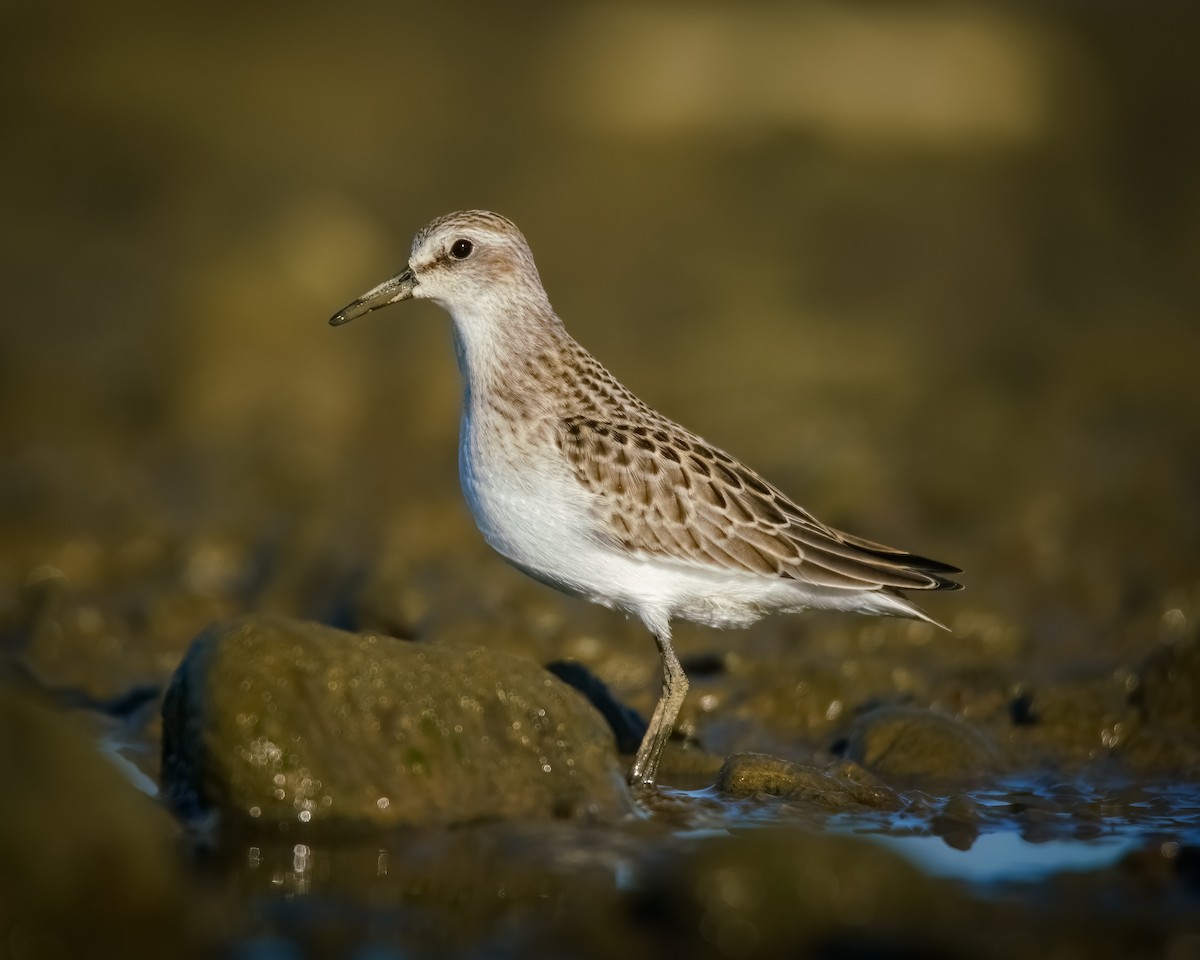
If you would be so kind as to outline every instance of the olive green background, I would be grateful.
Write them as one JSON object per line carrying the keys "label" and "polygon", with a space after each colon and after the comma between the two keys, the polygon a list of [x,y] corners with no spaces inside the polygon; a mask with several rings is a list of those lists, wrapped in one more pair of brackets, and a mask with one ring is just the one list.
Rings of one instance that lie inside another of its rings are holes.
{"label": "olive green background", "polygon": [[[58,577],[92,594],[81,625],[92,655],[41,649],[48,671],[93,684],[108,658],[136,664],[155,622],[174,634],[141,673],[169,671],[188,637],[219,613],[265,607],[337,620],[322,586],[340,570],[398,553],[456,580],[455,558],[483,556],[455,488],[458,386],[444,317],[430,304],[395,308],[334,332],[324,322],[338,307],[404,266],[411,234],[436,214],[477,205],[503,211],[527,232],[551,297],[572,332],[643,398],[754,465],[827,521],[965,566],[969,591],[930,607],[961,631],[980,621],[1027,638],[1030,657],[1128,653],[1190,630],[1200,612],[1200,413],[1193,382],[1200,337],[1200,154],[1192,47],[1196,19],[1186,4],[891,4],[255,5],[225,16],[200,3],[49,6],[14,2],[1,15],[7,147],[0,158],[5,316],[1,370],[0,619],[19,624],[28,582]],[[264,569],[297,563],[292,582],[263,596]]]}

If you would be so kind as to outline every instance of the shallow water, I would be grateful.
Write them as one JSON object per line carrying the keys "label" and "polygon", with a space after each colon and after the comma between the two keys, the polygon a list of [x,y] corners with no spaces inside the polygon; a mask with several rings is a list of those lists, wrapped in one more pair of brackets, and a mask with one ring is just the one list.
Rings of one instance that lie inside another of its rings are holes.
{"label": "shallow water", "polygon": [[[869,839],[899,853],[928,875],[965,880],[981,892],[1003,882],[1038,882],[1060,873],[1100,869],[1117,863],[1125,854],[1158,844],[1164,856],[1174,856],[1182,847],[1200,845],[1200,787],[1193,784],[1124,783],[1101,786],[1078,781],[1010,777],[991,787],[942,797],[911,793],[899,811],[845,812],[821,816],[778,800],[723,802],[712,788],[688,792],[668,791],[669,796],[683,808],[695,802],[694,816],[699,820],[725,821],[723,826],[711,825],[680,829],[679,836],[700,835],[757,824],[800,823],[805,826]],[[676,808],[673,814],[686,820],[688,814]]]}
{"label": "shallow water", "polygon": [[[1125,956],[1127,932],[1157,914],[1162,934],[1185,944],[1195,917],[1194,864],[1172,882],[1172,865],[1189,858],[1200,836],[1197,790],[1105,788],[1060,783],[1049,791],[1016,783],[947,800],[922,796],[898,814],[837,814],[818,821],[774,802],[720,803],[705,791],[664,791],[650,807],[652,821],[668,804],[673,816],[693,824],[666,831],[646,820],[621,827],[482,825],[449,831],[404,832],[367,841],[255,840],[229,846],[206,869],[218,867],[222,885],[241,892],[260,935],[281,943],[327,938],[360,949],[467,954],[532,943],[552,943],[560,955],[601,956],[617,948],[639,954],[651,949],[645,916],[674,915],[676,898],[700,910],[716,883],[726,906],[739,903],[748,866],[762,856],[756,838],[788,851],[787,878],[770,866],[762,883],[793,885],[797,895],[825,899],[824,889],[842,890],[831,903],[847,917],[888,915],[865,878],[899,870],[891,855],[914,866],[904,909],[933,918],[950,909],[960,919],[945,923],[953,953],[993,955],[987,941],[1023,942],[1035,955],[1064,935],[1096,956]],[[740,934],[719,951],[755,955],[755,945],[781,925],[795,924],[790,937],[830,936],[819,919],[781,917],[759,902],[738,907]],[[937,810],[966,800],[987,811],[987,823],[970,842],[936,832]],[[934,944],[893,919],[883,924],[901,944]],[[693,949],[710,950],[716,934],[701,923]],[[1047,909],[1068,926],[1039,934]],[[1121,908],[1106,907],[1107,897],[1133,884]],[[1070,932],[1081,915],[1096,917],[1091,933]],[[1034,829],[1025,820],[1030,809],[1043,810]],[[823,847],[840,837],[850,846]],[[584,924],[580,912],[602,918]],[[1047,791],[1062,799],[1047,805]],[[871,847],[889,855],[880,862]]]}
{"label": "shallow water", "polygon": [[928,874],[965,880],[984,892],[992,885],[1008,882],[1037,882],[1059,873],[1100,869],[1115,864],[1126,854],[1158,843],[1164,856],[1172,856],[1183,846],[1200,844],[1200,789],[1194,785],[1129,785],[1101,788],[1086,784],[1019,780],[992,789],[965,794],[953,799],[976,805],[981,814],[975,835],[927,819],[906,813],[894,817],[849,814],[832,817],[829,828],[875,839],[906,857]]}

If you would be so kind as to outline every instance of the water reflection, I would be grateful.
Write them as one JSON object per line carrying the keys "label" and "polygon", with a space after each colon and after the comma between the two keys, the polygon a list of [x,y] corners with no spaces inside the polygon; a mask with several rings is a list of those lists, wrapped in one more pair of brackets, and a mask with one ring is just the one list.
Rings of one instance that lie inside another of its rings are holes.
{"label": "water reflection", "polygon": [[1167,859],[1184,846],[1200,843],[1200,786],[1190,784],[1101,786],[1076,782],[1042,784],[1022,780],[988,790],[943,799],[921,798],[896,815],[841,815],[830,819],[831,829],[869,837],[903,855],[929,875],[953,877],[984,885],[1004,881],[1044,879],[1059,873],[1111,867],[1134,850],[1156,846]]}
{"label": "water reflection", "polygon": [[1104,868],[1115,863],[1124,855],[1143,844],[1137,835],[1111,835],[1089,841],[1051,840],[1039,843],[1029,841],[1016,832],[1007,831],[980,836],[967,849],[960,849],[938,836],[901,836],[874,834],[875,839],[917,865],[925,873],[936,876],[957,878],[980,884],[1041,879],[1059,872]]}
{"label": "water reflection", "polygon": [[[987,929],[1005,930],[1031,899],[1098,918],[1094,942],[1104,943],[1103,923],[1125,930],[1166,892],[1190,883],[1186,861],[1200,845],[1200,788],[1170,784],[1154,787],[1026,780],[949,796],[912,793],[900,810],[832,813],[766,796],[730,801],[713,790],[662,791],[651,815],[620,824],[494,822],[452,829],[402,828],[382,835],[251,838],[220,855],[231,889],[237,890],[257,923],[294,941],[399,944],[419,954],[472,949],[519,930],[536,939],[551,929],[565,955],[590,956],[578,937],[613,947],[631,937],[679,935],[739,949],[764,936],[764,955],[798,937],[881,924],[891,937],[900,929],[923,949],[950,931],[965,944]],[[1124,899],[1112,912],[1098,905],[1119,888]]]}

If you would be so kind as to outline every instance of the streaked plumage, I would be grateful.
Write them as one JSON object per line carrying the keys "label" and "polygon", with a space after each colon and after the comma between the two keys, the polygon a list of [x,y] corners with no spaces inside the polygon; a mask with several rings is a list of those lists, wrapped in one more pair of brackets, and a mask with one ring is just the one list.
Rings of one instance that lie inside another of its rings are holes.
{"label": "streaked plumage", "polygon": [[407,270],[364,295],[330,319],[335,326],[389,303],[412,298],[431,298],[451,313],[464,389],[459,471],[466,498],[485,539],[514,565],[554,587],[639,616],[656,637],[664,667],[664,690],[631,772],[632,781],[650,784],[688,685],[670,645],[670,620],[681,618],[720,627],[743,626],[768,613],[823,608],[930,619],[900,591],[956,589],[955,567],[854,537],[824,525],[749,468],[643,404],[568,335],[548,302],[526,240],[511,222],[491,212],[469,211],[438,218],[417,234]]}

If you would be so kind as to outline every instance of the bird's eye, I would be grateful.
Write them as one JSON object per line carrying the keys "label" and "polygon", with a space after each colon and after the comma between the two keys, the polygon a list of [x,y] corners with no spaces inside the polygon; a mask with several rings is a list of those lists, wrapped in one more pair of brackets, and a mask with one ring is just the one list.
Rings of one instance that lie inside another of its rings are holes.
{"label": "bird's eye", "polygon": [[470,256],[474,248],[470,240],[463,238],[455,241],[450,248],[450,253],[453,258],[457,260],[463,260]]}

